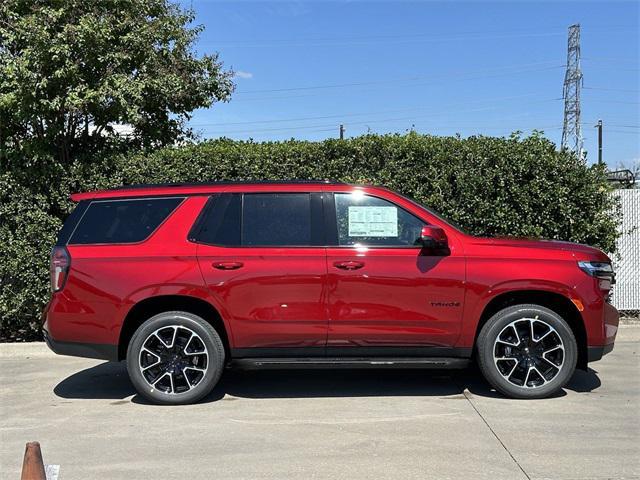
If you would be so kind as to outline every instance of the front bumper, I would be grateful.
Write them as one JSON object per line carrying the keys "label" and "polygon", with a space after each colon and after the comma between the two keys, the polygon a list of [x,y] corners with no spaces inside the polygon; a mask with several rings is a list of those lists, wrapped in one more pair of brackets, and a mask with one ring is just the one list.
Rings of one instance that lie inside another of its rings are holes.
{"label": "front bumper", "polygon": [[619,313],[617,309],[612,305],[605,302],[603,316],[604,329],[603,334],[605,347],[606,346],[614,343],[617,333],[619,325]]}
{"label": "front bumper", "polygon": [[602,346],[592,346],[588,347],[588,362],[594,362],[599,360],[605,355],[611,352],[614,348],[614,344],[612,342],[611,344]]}
{"label": "front bumper", "polygon": [[588,346],[588,362],[592,362],[600,360],[605,355],[609,353],[613,350],[619,324],[619,313],[615,307],[608,303],[605,303],[603,312],[602,335],[603,345]]}

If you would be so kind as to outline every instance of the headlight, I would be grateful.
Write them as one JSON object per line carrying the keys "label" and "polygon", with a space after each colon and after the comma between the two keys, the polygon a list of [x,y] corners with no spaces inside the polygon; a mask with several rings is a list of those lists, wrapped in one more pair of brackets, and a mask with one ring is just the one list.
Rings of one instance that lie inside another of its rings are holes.
{"label": "headlight", "polygon": [[612,278],[614,274],[612,267],[610,263],[603,262],[589,261],[579,261],[578,265],[583,271],[592,276],[600,278]]}
{"label": "headlight", "polygon": [[610,263],[593,261],[579,261],[578,264],[579,268],[589,275],[598,279],[599,288],[604,292],[606,297],[610,296],[610,291],[615,282],[615,274]]}

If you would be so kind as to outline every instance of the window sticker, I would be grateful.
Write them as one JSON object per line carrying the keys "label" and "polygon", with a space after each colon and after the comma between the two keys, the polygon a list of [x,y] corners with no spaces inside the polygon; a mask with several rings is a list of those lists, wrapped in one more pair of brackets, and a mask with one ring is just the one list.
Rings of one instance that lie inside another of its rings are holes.
{"label": "window sticker", "polygon": [[348,235],[351,237],[398,237],[398,208],[387,206],[382,207],[378,206],[348,206]]}

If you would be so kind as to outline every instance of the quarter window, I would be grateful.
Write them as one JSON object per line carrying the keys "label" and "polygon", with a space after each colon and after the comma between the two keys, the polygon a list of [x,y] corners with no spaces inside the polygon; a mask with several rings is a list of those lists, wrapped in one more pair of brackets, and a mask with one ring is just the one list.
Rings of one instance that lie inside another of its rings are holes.
{"label": "quarter window", "polygon": [[335,193],[335,203],[338,239],[338,245],[343,246],[365,245],[378,246],[414,246],[420,237],[421,230],[425,223],[410,213],[390,202],[379,198],[365,195],[360,192],[353,193]]}
{"label": "quarter window", "polygon": [[213,245],[238,246],[241,244],[241,230],[242,194],[219,195],[210,199],[211,207],[206,210],[205,217],[202,222],[202,226],[196,240]]}
{"label": "quarter window", "polygon": [[184,198],[156,198],[149,199],[94,201],[88,207],[69,241],[70,244],[99,244],[132,243],[140,242],[148,238],[159,226],[176,208]]}

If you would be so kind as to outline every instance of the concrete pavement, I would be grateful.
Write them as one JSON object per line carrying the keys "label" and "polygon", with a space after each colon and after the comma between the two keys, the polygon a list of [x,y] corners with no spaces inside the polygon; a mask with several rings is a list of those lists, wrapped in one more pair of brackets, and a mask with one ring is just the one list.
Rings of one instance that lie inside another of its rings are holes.
{"label": "concrete pavement", "polygon": [[134,393],[123,365],[54,355],[42,344],[0,344],[0,479],[18,478],[25,443],[34,439],[41,442],[45,463],[60,464],[60,479],[293,479],[446,478],[526,479],[551,478],[574,479],[640,478],[640,326],[622,326],[614,351],[586,372],[577,372],[565,392],[554,398],[537,401],[508,400],[490,390],[477,371],[447,372],[400,370],[227,371],[215,392],[199,405],[175,407],[148,405]]}

